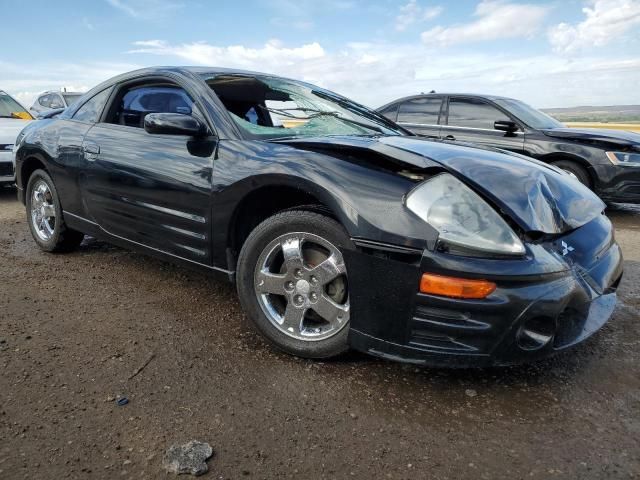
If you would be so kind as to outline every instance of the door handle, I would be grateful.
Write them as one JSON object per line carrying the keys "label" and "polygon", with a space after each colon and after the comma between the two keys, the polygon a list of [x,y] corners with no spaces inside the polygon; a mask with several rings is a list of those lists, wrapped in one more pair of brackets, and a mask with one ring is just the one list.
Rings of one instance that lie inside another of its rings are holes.
{"label": "door handle", "polygon": [[452,135],[448,135],[444,137],[446,141],[447,140],[454,141],[455,139],[456,138]]}
{"label": "door handle", "polygon": [[95,161],[100,152],[100,148],[99,145],[92,143],[87,143],[85,144],[84,144],[82,148],[83,148],[84,156],[87,161]]}

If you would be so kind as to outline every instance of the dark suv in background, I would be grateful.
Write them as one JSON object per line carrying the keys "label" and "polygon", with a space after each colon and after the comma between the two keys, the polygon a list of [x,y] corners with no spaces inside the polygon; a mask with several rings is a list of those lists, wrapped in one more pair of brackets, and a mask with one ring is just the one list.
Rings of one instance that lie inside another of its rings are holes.
{"label": "dark suv in background", "polygon": [[562,123],[518,100],[496,96],[469,94],[424,94],[399,99],[382,107],[377,110],[402,126],[421,136],[452,141],[470,142],[481,146],[499,148],[526,155],[554,165],[573,174],[583,183],[591,188],[605,201],[640,203],[640,134],[615,130],[566,128]]}

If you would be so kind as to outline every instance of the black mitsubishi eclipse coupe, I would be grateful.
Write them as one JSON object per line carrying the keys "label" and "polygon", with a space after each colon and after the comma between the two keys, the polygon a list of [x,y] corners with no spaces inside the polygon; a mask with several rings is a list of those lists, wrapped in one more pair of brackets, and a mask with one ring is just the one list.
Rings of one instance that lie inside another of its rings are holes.
{"label": "black mitsubishi eclipse coupe", "polygon": [[236,283],[240,301],[253,324],[271,343],[288,353],[314,359],[335,356],[351,347],[380,357],[429,365],[462,366],[502,365],[534,360],[577,344],[599,329],[611,317],[622,272],[622,257],[600,199],[571,176],[555,168],[515,154],[420,139],[379,114],[338,95],[309,84],[268,75],[222,69],[169,67],[145,69],[116,77],[94,88],[58,117],[29,124],[16,141],[17,186],[35,242],[46,252],[68,251],[78,246],[85,234],[170,260],[224,275]]}

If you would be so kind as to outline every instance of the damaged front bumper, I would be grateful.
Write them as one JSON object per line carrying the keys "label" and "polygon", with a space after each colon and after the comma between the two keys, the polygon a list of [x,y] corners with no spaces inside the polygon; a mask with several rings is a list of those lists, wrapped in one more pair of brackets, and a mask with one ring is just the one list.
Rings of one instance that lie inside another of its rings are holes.
{"label": "damaged front bumper", "polygon": [[[352,348],[385,358],[429,366],[470,367],[517,364],[542,358],[580,343],[604,325],[611,316],[616,304],[616,290],[622,275],[622,256],[619,246],[614,241],[610,222],[603,216],[555,241],[529,247],[529,259],[520,261],[465,258],[427,251],[420,252],[376,246],[369,242],[357,252],[345,254],[350,272],[351,329],[349,338]],[[465,300],[422,294],[418,292],[421,275],[425,272],[487,279],[499,285],[495,292],[481,300]]]}
{"label": "damaged front bumper", "polygon": [[640,166],[629,166],[605,164],[603,165],[596,165],[593,167],[594,175],[598,180],[596,187],[596,192],[604,202],[632,203],[640,203]]}

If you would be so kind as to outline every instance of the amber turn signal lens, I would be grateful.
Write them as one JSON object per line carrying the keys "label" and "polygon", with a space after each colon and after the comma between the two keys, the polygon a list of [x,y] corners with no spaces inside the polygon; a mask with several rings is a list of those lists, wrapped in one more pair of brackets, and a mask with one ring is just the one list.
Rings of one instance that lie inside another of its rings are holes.
{"label": "amber turn signal lens", "polygon": [[492,282],[484,280],[465,279],[425,273],[422,276],[420,284],[420,292],[430,294],[456,298],[473,299],[483,299],[496,290],[496,284]]}

